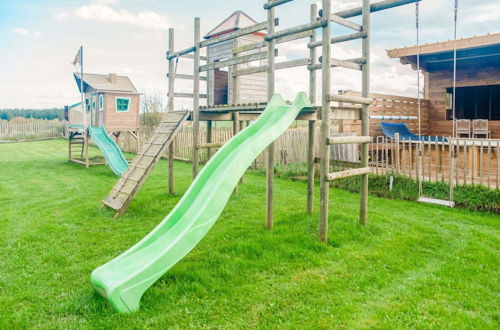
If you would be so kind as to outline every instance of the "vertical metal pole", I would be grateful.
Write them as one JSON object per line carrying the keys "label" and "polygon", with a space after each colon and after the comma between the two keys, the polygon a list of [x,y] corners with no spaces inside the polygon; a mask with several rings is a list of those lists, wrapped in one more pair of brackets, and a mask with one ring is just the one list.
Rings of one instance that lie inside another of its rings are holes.
{"label": "vertical metal pole", "polygon": [[[307,213],[311,214],[313,210],[314,190],[314,173],[315,169],[314,158],[315,126],[315,121],[310,120],[308,123],[308,144],[307,155],[308,165],[307,188]],[[309,96],[311,104],[315,105],[316,101],[316,70],[309,70]],[[310,22],[312,23],[316,21],[317,13],[317,4],[312,4],[310,8]],[[310,49],[310,53],[311,65],[316,64],[316,47]],[[313,34],[310,38],[310,42],[316,41],[316,30],[313,30]]]}
{"label": "vertical metal pole", "polygon": [[[362,41],[362,57],[365,61],[365,63],[362,67],[362,97],[369,97],[370,77],[370,0],[363,0],[362,9],[362,23],[363,29],[366,33],[366,37]],[[364,225],[367,223],[368,215],[367,216],[368,208],[368,174],[363,174],[361,178],[360,205],[360,211],[359,220],[360,224]],[[361,136],[369,136],[369,109],[368,105],[362,105],[361,116]],[[361,167],[368,167],[368,144],[361,144]]]}
{"label": "vertical metal pole", "polygon": [[[268,153],[266,171],[266,227],[270,230],[273,226],[273,195],[274,173],[274,160],[275,144],[271,143],[267,149]],[[274,69],[275,57],[275,40],[268,41],[267,58],[267,100],[270,101],[274,94],[275,90],[275,73]],[[267,28],[267,33],[270,34],[274,33],[275,27],[275,7],[268,9],[267,16],[268,27]]]}
{"label": "vertical metal pole", "polygon": [[330,101],[329,97],[331,92],[331,8],[331,0],[322,0],[322,18],[326,23],[322,30],[322,101],[321,118],[320,141],[320,223],[319,227],[320,231],[319,235],[322,242],[327,242],[328,238],[328,214],[329,192],[329,185],[328,178],[330,158],[329,146],[327,144],[327,139],[330,133]]}
{"label": "vertical metal pole", "polygon": [[200,64],[200,18],[195,16],[194,23],[194,43],[195,47],[194,58],[194,66],[193,70],[194,72],[193,101],[193,147],[192,151],[193,153],[193,179],[198,175],[199,159],[198,147],[199,143],[199,105],[200,83],[200,74],[199,70]]}
{"label": "vertical metal pole", "polygon": [[[172,140],[169,146],[168,155],[168,188],[169,194],[174,194],[174,141]],[[169,72],[169,81],[168,79],[169,86],[169,90],[172,95],[169,95],[170,101],[168,104],[167,111],[169,112],[173,111],[174,107],[174,99],[173,95],[174,91],[173,85],[175,80],[174,59],[170,59],[168,68]],[[170,54],[174,52],[174,29],[170,28],[169,31],[169,47],[168,49]]]}

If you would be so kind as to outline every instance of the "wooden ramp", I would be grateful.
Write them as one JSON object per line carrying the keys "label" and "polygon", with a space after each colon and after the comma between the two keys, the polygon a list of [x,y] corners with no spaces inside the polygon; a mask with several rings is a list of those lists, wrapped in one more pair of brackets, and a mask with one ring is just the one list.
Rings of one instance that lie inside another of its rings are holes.
{"label": "wooden ramp", "polygon": [[189,115],[189,111],[173,111],[167,113],[160,124],[155,133],[143,147],[123,174],[113,188],[110,193],[103,201],[105,205],[117,211],[116,217],[120,217],[126,210],[128,206],[147,178],[156,164],[164,153],[179,131]]}

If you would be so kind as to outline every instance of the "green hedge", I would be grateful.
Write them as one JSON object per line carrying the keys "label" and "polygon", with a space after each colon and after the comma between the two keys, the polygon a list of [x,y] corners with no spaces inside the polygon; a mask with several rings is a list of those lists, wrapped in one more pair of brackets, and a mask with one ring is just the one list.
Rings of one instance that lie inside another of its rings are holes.
{"label": "green hedge", "polygon": [[[456,206],[473,211],[485,211],[500,214],[500,190],[494,190],[483,186],[475,185],[457,185],[454,190],[454,199]],[[410,200],[414,201],[418,199],[418,181],[407,177],[397,175],[393,175],[394,179],[392,190],[389,190],[390,175],[370,175],[369,186],[370,193],[385,198]],[[433,198],[449,200],[449,184],[440,182],[426,182],[422,184],[425,196]],[[354,192],[359,192],[359,177],[351,177],[343,179],[332,181],[332,186]]]}

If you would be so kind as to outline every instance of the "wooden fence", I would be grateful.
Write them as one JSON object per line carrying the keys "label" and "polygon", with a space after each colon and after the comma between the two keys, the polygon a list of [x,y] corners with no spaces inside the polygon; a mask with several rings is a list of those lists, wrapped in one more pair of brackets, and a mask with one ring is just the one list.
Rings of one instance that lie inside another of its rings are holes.
{"label": "wooden fence", "polygon": [[[500,149],[500,140],[486,139],[447,139],[440,141],[430,141],[422,142],[422,174],[424,180],[449,182],[451,172],[455,184],[479,184],[498,189],[500,185],[499,171],[500,167],[499,157]],[[370,165],[373,174],[383,174],[394,173],[414,178],[418,178],[418,141],[394,141],[383,136],[373,137],[373,142],[370,146]],[[307,129],[299,127],[287,130],[275,143],[275,159],[278,170],[285,172],[292,176],[307,176]],[[336,169],[345,169],[356,165],[359,160],[358,145],[333,145],[331,151],[332,167]],[[192,131],[190,125],[186,125],[178,134],[174,142],[175,157],[180,160],[191,161],[192,157]],[[228,128],[213,129],[213,142],[227,142],[232,136],[232,130]],[[120,146],[123,150],[137,152],[136,141],[125,137],[119,141]],[[267,156],[266,151],[257,157],[251,166],[255,169],[264,169]],[[140,138],[144,141],[154,133],[154,128],[142,128],[139,132]],[[200,162],[206,162],[208,153],[207,149],[201,149],[200,154]],[[206,129],[200,129],[201,144],[206,143]],[[457,156],[453,164],[450,155],[450,144]],[[315,155],[319,155],[319,144],[315,142]],[[331,134],[349,135],[354,133],[337,133],[335,129]],[[315,134],[319,137],[319,127]]]}
{"label": "wooden fence", "polygon": [[20,122],[0,121],[0,141],[20,141],[38,139],[49,138],[62,137],[64,130],[64,126],[62,122],[58,120],[31,120],[24,122]]}
{"label": "wooden fence", "polygon": [[[376,174],[395,173],[417,179],[420,172],[424,181],[439,181],[449,183],[451,179],[454,184],[477,184],[487,186],[494,189],[498,189],[500,185],[500,140],[486,139],[446,139],[430,141],[398,141],[389,139],[384,136],[374,137],[374,143],[370,147],[370,164],[372,168],[372,172]],[[420,162],[418,156],[420,147],[422,151],[422,158]],[[454,151],[455,157],[451,157],[451,151]]]}

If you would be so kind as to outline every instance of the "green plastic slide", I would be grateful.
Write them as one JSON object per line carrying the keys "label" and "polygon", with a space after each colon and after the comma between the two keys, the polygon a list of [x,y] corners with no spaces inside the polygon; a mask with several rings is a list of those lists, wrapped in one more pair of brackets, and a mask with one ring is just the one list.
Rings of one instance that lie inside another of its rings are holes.
{"label": "green plastic slide", "polygon": [[143,239],[121,255],[94,270],[91,275],[91,283],[97,291],[108,300],[117,312],[132,312],[138,310],[141,297],[146,290],[168,270],[193,249],[208,232],[220,215],[240,178],[253,161],[268,145],[279,137],[293,122],[301,110],[311,106],[306,93],[299,93],[292,106],[286,104],[280,95],[275,95],[258,119],[226,143],[210,160],[203,168],[179,202],[163,221]]}
{"label": "green plastic slide", "polygon": [[128,168],[128,163],[117,144],[115,142],[107,133],[104,125],[99,127],[89,126],[89,131],[90,135],[103,154],[106,160],[108,165],[111,169],[117,176],[121,176]]}

